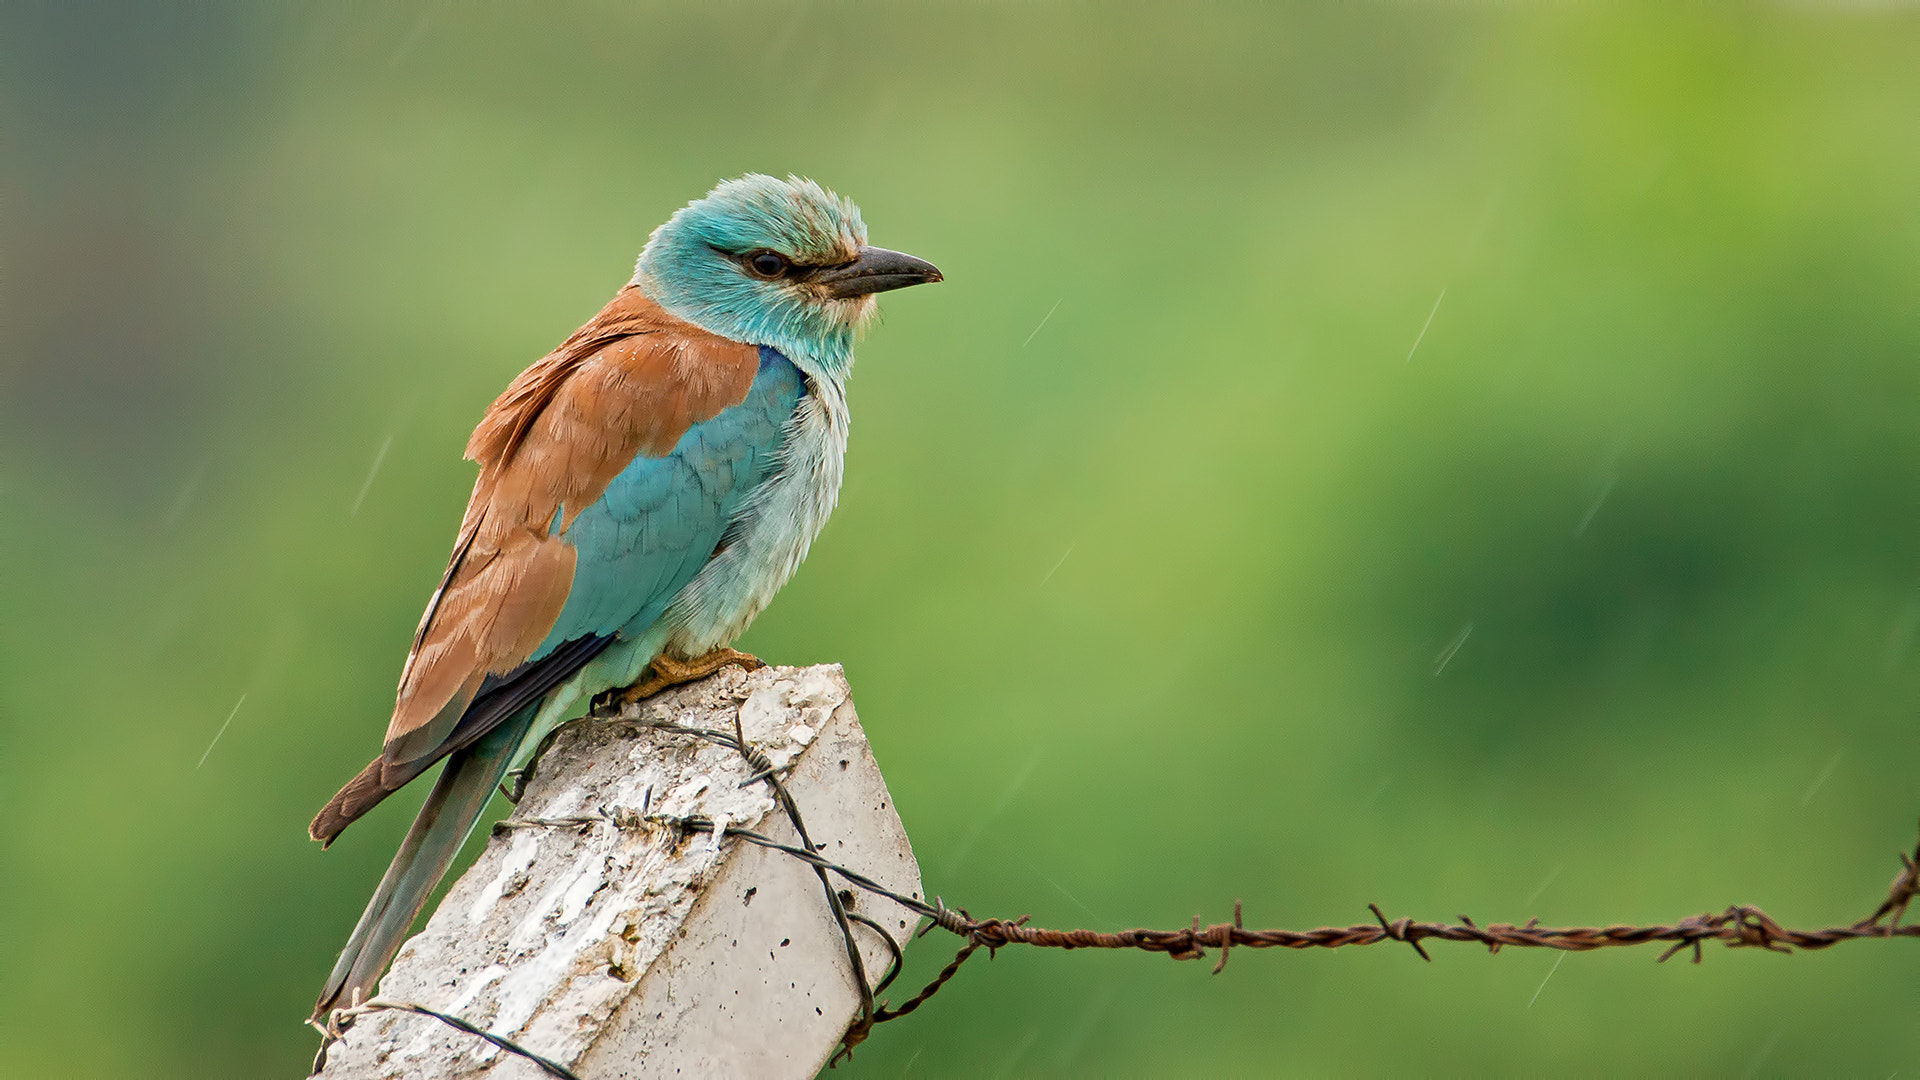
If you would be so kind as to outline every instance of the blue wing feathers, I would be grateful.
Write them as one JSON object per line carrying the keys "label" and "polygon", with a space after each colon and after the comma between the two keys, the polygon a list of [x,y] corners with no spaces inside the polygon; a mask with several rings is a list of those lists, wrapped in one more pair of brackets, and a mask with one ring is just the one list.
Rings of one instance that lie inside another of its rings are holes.
{"label": "blue wing feathers", "polygon": [[576,570],[567,601],[553,629],[530,659],[538,660],[566,641],[618,632],[636,636],[658,619],[681,589],[697,574],[724,538],[737,510],[774,467],[788,420],[804,393],[804,380],[797,368],[777,350],[761,347],[759,371],[744,401],[690,427],[671,452],[662,457],[636,457],[612,482],[598,501],[581,511],[561,536],[576,549]]}

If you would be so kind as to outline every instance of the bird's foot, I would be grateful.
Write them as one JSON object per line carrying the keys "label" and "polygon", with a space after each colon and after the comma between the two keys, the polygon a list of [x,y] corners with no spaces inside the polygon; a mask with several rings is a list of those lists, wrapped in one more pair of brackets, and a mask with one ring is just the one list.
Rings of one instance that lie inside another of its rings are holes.
{"label": "bird's foot", "polygon": [[603,707],[616,711],[668,689],[706,677],[729,665],[739,666],[749,671],[768,666],[764,661],[753,655],[730,648],[720,648],[691,660],[680,660],[663,655],[655,657],[649,665],[646,677],[627,688],[607,692]]}

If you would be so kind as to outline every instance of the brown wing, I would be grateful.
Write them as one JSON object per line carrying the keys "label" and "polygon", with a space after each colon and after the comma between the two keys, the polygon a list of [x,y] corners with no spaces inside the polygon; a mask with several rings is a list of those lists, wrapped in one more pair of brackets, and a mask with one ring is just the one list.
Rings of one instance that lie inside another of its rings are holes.
{"label": "brown wing", "polygon": [[[452,749],[449,740],[486,678],[515,672],[550,633],[565,604],[574,577],[574,549],[556,534],[583,509],[593,503],[636,455],[661,456],[671,451],[688,428],[744,400],[758,369],[758,348],[720,338],[669,314],[631,285],[561,346],[519,375],[490,407],[468,443],[467,456],[482,465],[451,561],[421,620],[403,672],[382,755],[323,809],[310,828],[313,837],[327,842],[355,818]],[[462,730],[468,742],[479,733]]]}

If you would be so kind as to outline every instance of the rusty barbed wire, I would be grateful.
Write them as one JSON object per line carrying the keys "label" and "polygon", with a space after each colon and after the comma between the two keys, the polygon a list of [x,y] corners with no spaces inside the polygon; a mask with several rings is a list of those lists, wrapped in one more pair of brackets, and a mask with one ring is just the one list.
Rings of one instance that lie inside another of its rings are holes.
{"label": "rusty barbed wire", "polygon": [[[1784,927],[1755,905],[1737,905],[1666,924],[1593,927],[1543,927],[1534,919],[1523,925],[1497,923],[1481,926],[1464,914],[1458,923],[1420,922],[1405,918],[1389,920],[1376,904],[1369,904],[1375,923],[1301,930],[1244,928],[1241,902],[1235,901],[1233,922],[1201,927],[1196,915],[1191,926],[1174,930],[1140,929],[1106,932],[1083,929],[1061,930],[1027,925],[1028,917],[975,919],[964,909],[949,908],[938,897],[933,904],[893,891],[808,849],[779,842],[751,830],[727,825],[722,834],[785,853],[930,919],[921,936],[936,927],[966,939],[967,944],[925,989],[896,1011],[883,1003],[856,1020],[843,1043],[842,1054],[865,1039],[875,1024],[909,1014],[937,992],[980,947],[992,952],[1013,945],[1066,949],[1123,949],[1162,953],[1175,960],[1202,960],[1208,948],[1221,951],[1212,973],[1221,973],[1233,947],[1307,949],[1407,942],[1424,961],[1432,959],[1420,942],[1430,940],[1480,944],[1494,954],[1507,947],[1555,949],[1574,952],[1668,942],[1659,963],[1691,947],[1695,964],[1703,961],[1702,943],[1716,940],[1731,948],[1761,948],[1775,952],[1824,949],[1845,941],[1873,938],[1920,937],[1920,924],[1899,925],[1907,908],[1920,892],[1920,843],[1912,856],[1900,853],[1902,868],[1890,884],[1887,898],[1866,918],[1846,926],[1806,931]],[[592,817],[592,823],[625,828],[667,828],[681,835],[712,832],[713,822],[699,817],[638,816],[630,814]],[[579,817],[553,820],[526,819],[513,828],[587,824]]]}
{"label": "rusty barbed wire", "polygon": [[[1548,948],[1572,952],[1667,943],[1658,963],[1691,948],[1694,964],[1703,961],[1702,944],[1715,940],[1731,948],[1759,948],[1775,952],[1825,949],[1842,942],[1871,938],[1920,938],[1920,924],[1900,925],[1920,889],[1920,842],[1912,855],[1900,853],[1901,866],[1881,904],[1867,917],[1849,925],[1807,930],[1784,927],[1756,905],[1736,905],[1663,924],[1548,927],[1537,922],[1479,924],[1465,914],[1454,923],[1389,919],[1377,904],[1368,904],[1374,922],[1303,930],[1245,928],[1241,901],[1235,901],[1232,921],[1202,927],[1197,914],[1188,928],[1106,931],[1028,926],[1028,919],[976,918],[936,897],[932,903],[890,889],[859,872],[824,858],[800,825],[798,808],[765,757],[740,734],[687,727],[666,720],[600,718],[704,739],[741,752],[754,772],[741,786],[766,781],[803,842],[795,846],[729,823],[721,835],[779,851],[810,865],[825,880],[829,872],[864,891],[887,899],[929,920],[920,935],[937,928],[966,939],[961,951],[927,986],[897,1010],[875,1000],[900,970],[898,947],[885,933],[895,964],[880,985],[868,991],[844,905],[829,886],[828,895],[861,978],[862,1006],[833,1061],[844,1059],[880,1023],[910,1014],[938,992],[980,947],[992,952],[1013,945],[1065,949],[1119,949],[1161,953],[1175,960],[1202,960],[1210,948],[1220,953],[1212,972],[1222,972],[1233,948],[1327,949],[1395,942],[1408,944],[1423,960],[1432,960],[1422,942],[1439,941],[1477,944],[1496,954],[1503,948]],[[676,838],[713,831],[713,821],[700,817],[673,817],[614,807],[603,813],[552,819],[531,818],[502,821],[495,829],[608,826],[624,829],[666,829]]]}
{"label": "rusty barbed wire", "polygon": [[[1245,928],[1241,901],[1234,902],[1232,921],[1202,927],[1197,914],[1188,928],[1103,931],[1029,926],[1029,917],[976,919],[965,909],[896,892],[860,872],[826,859],[808,835],[799,807],[768,757],[746,740],[736,713],[733,732],[687,726],[664,720],[595,714],[579,720],[626,724],[701,739],[740,753],[752,771],[739,787],[765,782],[801,843],[795,846],[729,823],[721,826],[721,835],[784,853],[810,866],[818,876],[843,939],[862,1002],[829,1065],[848,1058],[879,1024],[911,1014],[938,993],[978,950],[1023,945],[1039,948],[1133,950],[1164,954],[1175,960],[1200,960],[1210,948],[1220,952],[1212,973],[1223,972],[1233,948],[1332,949],[1400,941],[1430,962],[1425,940],[1477,944],[1496,954],[1503,948],[1547,948],[1572,952],[1667,943],[1658,963],[1691,948],[1693,963],[1702,962],[1704,942],[1783,953],[1825,949],[1846,941],[1876,938],[1920,938],[1920,924],[1900,925],[1910,905],[1920,894],[1920,846],[1899,856],[1901,865],[1880,905],[1865,918],[1848,925],[1812,930],[1785,928],[1756,905],[1737,905],[1664,924],[1548,927],[1537,922],[1479,924],[1463,913],[1455,923],[1389,919],[1377,904],[1368,904],[1374,922],[1300,930]],[[940,929],[964,939],[965,944],[929,983],[897,1009],[877,999],[900,974],[904,959],[898,942],[870,918],[849,911],[849,901],[831,886],[829,873],[864,891],[887,899],[929,920],[916,936]],[[648,807],[605,807],[602,812],[550,818],[512,818],[495,823],[493,834],[532,828],[661,830],[677,845],[690,835],[714,832],[715,822],[703,817],[653,814]],[[433,1017],[529,1060],[553,1075],[573,1080],[564,1067],[466,1021],[411,1003],[376,999],[351,1010],[338,1010],[328,1025],[331,1043],[358,1014],[396,1008]],[[892,954],[889,969],[877,984],[870,985],[852,927],[863,924],[881,937]],[[541,757],[537,751],[507,795],[515,800]],[[550,746],[557,729],[540,746]]]}
{"label": "rusty barbed wire", "polygon": [[[1244,928],[1240,901],[1235,903],[1234,922],[1181,928],[1169,930],[1139,929],[1106,932],[1083,929],[1060,930],[1026,925],[1027,919],[973,919],[966,911],[895,892],[806,848],[785,844],[748,829],[728,825],[722,835],[785,853],[930,919],[931,925],[967,939],[970,945],[994,950],[1015,944],[1058,949],[1126,949],[1163,953],[1176,960],[1201,959],[1208,948],[1226,951],[1233,947],[1306,949],[1372,945],[1390,941],[1409,943],[1423,959],[1432,960],[1420,943],[1428,939],[1479,944],[1496,953],[1503,947],[1544,948],[1577,951],[1672,942],[1657,960],[1662,962],[1691,946],[1699,963],[1701,943],[1718,940],[1730,947],[1757,947],[1777,952],[1824,949],[1845,941],[1869,938],[1920,937],[1920,924],[1899,925],[1906,908],[1920,892],[1920,846],[1914,855],[1900,854],[1903,868],[1890,886],[1888,898],[1867,918],[1847,926],[1807,931],[1783,927],[1757,906],[1738,905],[1665,924],[1592,927],[1546,927],[1533,920],[1523,925],[1496,923],[1483,926],[1462,914],[1458,923],[1418,922],[1407,918],[1389,920],[1377,905],[1368,904],[1376,922],[1305,930]],[[647,815],[617,809],[613,814],[512,820],[498,823],[497,830],[605,825],[626,829],[659,828],[685,835],[712,833],[713,823],[706,818]],[[1214,970],[1225,968],[1225,956]]]}

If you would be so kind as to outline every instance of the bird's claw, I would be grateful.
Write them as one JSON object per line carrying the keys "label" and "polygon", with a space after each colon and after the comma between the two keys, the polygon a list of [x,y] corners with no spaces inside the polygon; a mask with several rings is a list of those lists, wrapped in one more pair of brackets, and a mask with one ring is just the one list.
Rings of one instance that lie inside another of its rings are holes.
{"label": "bird's claw", "polygon": [[645,678],[625,688],[610,690],[594,703],[596,711],[617,711],[668,689],[707,677],[730,665],[750,671],[766,667],[766,662],[753,655],[730,648],[719,648],[691,660],[681,660],[664,655],[655,657],[649,664]]}

